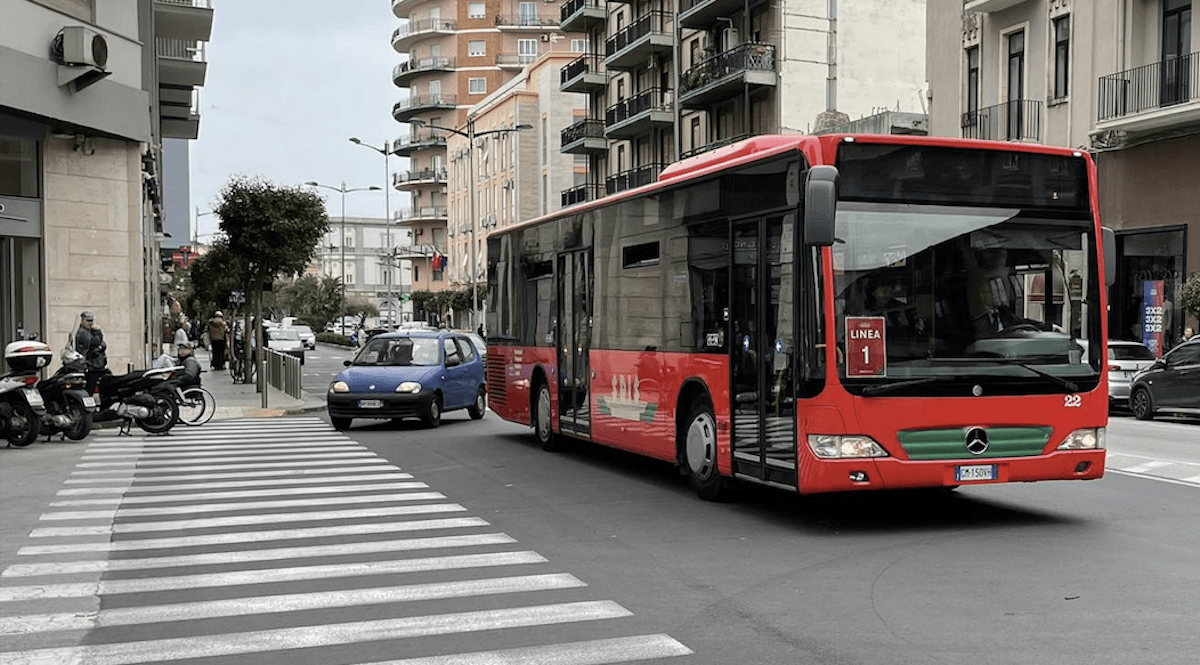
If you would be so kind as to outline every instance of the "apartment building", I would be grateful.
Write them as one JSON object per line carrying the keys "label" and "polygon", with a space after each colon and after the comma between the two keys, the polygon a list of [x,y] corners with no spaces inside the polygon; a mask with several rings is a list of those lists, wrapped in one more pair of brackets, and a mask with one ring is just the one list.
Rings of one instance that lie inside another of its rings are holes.
{"label": "apartment building", "polygon": [[429,245],[414,244],[412,229],[389,224],[386,218],[348,216],[330,219],[330,230],[321,242],[308,272],[313,275],[340,279],[345,284],[347,300],[369,302],[377,307],[380,313],[379,321],[397,323],[411,321],[412,307],[409,301],[415,279],[419,277],[420,265],[412,265],[402,257],[431,253]]}
{"label": "apartment building", "polygon": [[80,311],[92,310],[106,337],[110,367],[144,366],[157,355],[166,289],[159,256],[166,223],[163,145],[168,139],[195,140],[200,122],[194,92],[207,75],[202,46],[211,36],[212,10],[207,0],[0,0],[0,342],[35,336],[58,347],[78,325]]}
{"label": "apartment building", "polygon": [[1117,282],[1110,291],[1109,335],[1113,338],[1142,340],[1142,311],[1147,287],[1160,287],[1165,295],[1164,346],[1176,344],[1188,322],[1178,303],[1178,289],[1187,275],[1200,269],[1200,169],[1188,167],[1200,153],[1200,56],[1194,50],[1197,30],[1192,23],[1192,0],[930,0],[928,16],[928,68],[931,134],[1039,143],[1090,150],[1098,166],[1101,222],[1117,231]]}

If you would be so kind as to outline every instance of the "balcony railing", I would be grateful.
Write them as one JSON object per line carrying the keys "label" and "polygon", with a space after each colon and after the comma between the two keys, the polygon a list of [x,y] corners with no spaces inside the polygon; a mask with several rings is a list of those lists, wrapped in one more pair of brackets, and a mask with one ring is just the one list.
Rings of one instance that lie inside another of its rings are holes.
{"label": "balcony railing", "polygon": [[502,27],[558,27],[560,20],[558,16],[548,15],[540,15],[520,12],[516,14],[497,15],[495,21],[496,25]]}
{"label": "balcony railing", "polygon": [[564,85],[578,77],[588,73],[594,73],[605,74],[605,70],[602,66],[602,57],[598,54],[588,53],[584,53],[569,63],[560,70],[560,85]]}
{"label": "balcony railing", "polygon": [[1170,106],[1200,99],[1200,53],[1193,53],[1186,56],[1168,59],[1105,76],[1099,78],[1099,89],[1098,120],[1102,121]]}
{"label": "balcony railing", "polygon": [[392,152],[409,152],[416,149],[431,147],[446,146],[446,136],[431,130],[426,129],[424,130],[414,130],[408,136],[395,139],[392,143]]}
{"label": "balcony railing", "polygon": [[565,207],[599,199],[606,195],[605,186],[597,183],[589,183],[566,189],[561,192],[561,205]]}
{"label": "balcony railing", "polygon": [[758,43],[745,43],[707,59],[682,73],[680,89],[681,96],[732,75],[747,71],[761,71],[776,72],[776,46],[772,44]]}
{"label": "balcony railing", "polygon": [[[407,98],[396,103],[393,108],[393,116],[396,116],[419,109],[432,107],[437,108],[454,108],[457,104],[457,95],[419,95]],[[399,120],[404,121],[404,119],[396,118]]]}
{"label": "balcony railing", "polygon": [[445,219],[447,216],[447,206],[428,206],[399,210],[395,216],[396,221],[403,222],[409,222],[414,220],[429,219]]}
{"label": "balcony railing", "polygon": [[633,23],[606,41],[606,56],[611,56],[641,39],[653,33],[672,33],[674,22],[674,14],[669,12],[654,10],[644,14]]}
{"label": "balcony railing", "polygon": [[585,138],[593,138],[604,139],[605,137],[604,130],[605,122],[599,119],[586,118],[576,122],[561,131],[561,146],[565,146]]}
{"label": "balcony railing", "polygon": [[1042,101],[1033,100],[1014,100],[962,114],[962,129],[964,138],[992,140],[1027,141],[1040,142]]}
{"label": "balcony railing", "polygon": [[415,36],[422,33],[455,32],[458,24],[454,21],[449,21],[438,19],[429,19],[411,20],[410,18],[408,25],[399,27],[393,32],[392,39],[393,43],[411,36]]}
{"label": "balcony railing", "polygon": [[610,176],[606,180],[607,192],[611,194],[645,185],[655,181],[665,165],[660,163],[651,163]]}
{"label": "balcony railing", "polygon": [[634,96],[611,105],[606,111],[606,125],[614,125],[645,112],[652,110],[673,111],[673,94],[671,90],[654,87],[641,92]]}
{"label": "balcony railing", "polygon": [[400,63],[394,67],[392,76],[394,81],[406,75],[414,74],[425,71],[446,70],[451,70],[456,68],[456,59],[448,57],[429,57],[431,58],[415,59]]}
{"label": "balcony railing", "polygon": [[523,67],[535,61],[538,55],[534,54],[497,54],[495,58],[497,66],[504,67]]}
{"label": "balcony railing", "polygon": [[449,173],[445,167],[434,169],[425,169],[402,171],[394,173],[394,185],[400,185],[408,183],[421,182],[446,182]]}
{"label": "balcony railing", "polygon": [[560,10],[560,25],[566,22],[578,13],[590,10],[595,14],[599,14],[605,10],[604,6],[597,0],[570,0],[561,5]]}

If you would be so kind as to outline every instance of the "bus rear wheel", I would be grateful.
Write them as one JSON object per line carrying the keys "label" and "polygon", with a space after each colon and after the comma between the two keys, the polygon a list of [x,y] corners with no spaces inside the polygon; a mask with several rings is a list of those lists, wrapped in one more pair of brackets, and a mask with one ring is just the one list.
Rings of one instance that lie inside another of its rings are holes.
{"label": "bus rear wheel", "polygon": [[700,398],[692,404],[682,430],[683,440],[684,471],[688,475],[693,488],[701,499],[709,501],[721,501],[729,495],[728,481],[720,475],[717,466],[717,439],[715,419],[711,402],[708,398]]}
{"label": "bus rear wheel", "polygon": [[549,385],[544,381],[540,381],[538,385],[532,405],[531,417],[534,427],[535,435],[544,450],[553,452],[560,449],[559,442],[552,429],[551,421],[552,415]]}

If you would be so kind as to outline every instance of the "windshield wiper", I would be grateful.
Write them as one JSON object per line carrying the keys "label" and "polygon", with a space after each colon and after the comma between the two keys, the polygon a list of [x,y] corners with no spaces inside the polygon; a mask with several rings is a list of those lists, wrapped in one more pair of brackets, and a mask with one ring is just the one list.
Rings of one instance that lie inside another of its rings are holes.
{"label": "windshield wiper", "polygon": [[862,389],[863,396],[875,396],[895,391],[904,388],[957,378],[957,377],[936,376],[934,377],[927,377],[885,384],[879,384],[868,386]]}
{"label": "windshield wiper", "polygon": [[931,356],[928,360],[935,363],[960,363],[964,364],[975,363],[1010,365],[1015,365],[1042,377],[1050,380],[1072,392],[1078,392],[1079,388],[1074,382],[1064,378],[1047,372],[1013,358],[995,358],[983,357],[979,358],[969,357],[939,357]]}

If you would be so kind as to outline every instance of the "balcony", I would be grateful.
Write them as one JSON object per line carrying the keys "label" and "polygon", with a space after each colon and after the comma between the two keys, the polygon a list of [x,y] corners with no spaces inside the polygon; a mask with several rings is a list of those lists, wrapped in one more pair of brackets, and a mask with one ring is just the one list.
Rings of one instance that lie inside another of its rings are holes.
{"label": "balcony", "polygon": [[203,86],[206,78],[207,66],[203,42],[185,38],[169,38],[157,37],[155,41],[158,71],[158,93],[160,125],[163,138],[197,139],[199,129],[199,118],[196,87]]}
{"label": "balcony", "polygon": [[778,85],[776,54],[776,46],[771,44],[747,43],[711,57],[682,73],[680,87],[680,105],[684,108],[703,108],[718,102],[738,96],[748,88],[773,87]]}
{"label": "balcony", "polygon": [[708,28],[717,23],[718,17],[733,17],[742,13],[744,8],[743,0],[681,0],[679,22],[683,27],[692,28]]}
{"label": "balcony", "polygon": [[397,155],[408,156],[417,151],[432,148],[446,148],[446,135],[426,129],[413,131],[406,137],[402,137],[394,140],[391,146],[392,153]]}
{"label": "balcony", "polygon": [[597,183],[590,183],[572,187],[561,192],[561,206],[566,207],[600,199],[606,195],[605,186]]}
{"label": "balcony", "polygon": [[393,108],[393,117],[399,122],[407,122],[413,117],[423,112],[438,110],[454,110],[457,105],[457,95],[418,95],[397,102]]}
{"label": "balcony", "polygon": [[517,14],[497,15],[495,21],[496,26],[503,32],[514,31],[525,31],[532,30],[541,32],[549,28],[558,28],[560,23],[559,15],[541,15],[530,12],[518,12]]}
{"label": "balcony", "polygon": [[559,28],[566,32],[586,32],[592,27],[605,21],[607,17],[607,9],[596,0],[571,0],[561,5]]}
{"label": "balcony", "polygon": [[573,124],[561,131],[561,153],[576,154],[601,153],[607,150],[608,142],[605,136],[605,124],[603,120],[590,118],[585,118]]}
{"label": "balcony", "polygon": [[1004,10],[1025,2],[1027,0],[964,0],[963,7],[964,13],[976,12],[985,13],[992,13]]}
{"label": "balcony", "polygon": [[437,71],[448,72],[454,71],[457,67],[455,58],[445,57],[432,57],[405,61],[395,66],[392,75],[394,84],[399,87],[406,87],[411,80],[420,74]]}
{"label": "balcony", "polygon": [[674,28],[674,15],[669,12],[655,10],[647,12],[626,28],[607,40],[605,45],[606,53],[604,64],[606,68],[627,70],[638,68],[646,68],[652,59],[669,57],[672,51],[672,32]]}
{"label": "balcony", "polygon": [[603,69],[602,60],[599,54],[585,53],[574,60],[560,70],[560,91],[567,92],[588,93],[605,90],[608,84],[608,73]]}
{"label": "balcony", "polygon": [[457,29],[457,22],[438,19],[423,19],[421,20],[410,20],[408,25],[397,28],[392,34],[392,47],[399,53],[407,53],[409,45],[425,37],[433,35],[445,35],[454,33]]}
{"label": "balcony", "polygon": [[1110,131],[1115,130],[1138,133],[1196,124],[1200,119],[1200,53],[1193,53],[1186,56],[1164,60],[1099,78],[1099,97],[1097,130]]}
{"label": "balcony", "polygon": [[518,70],[522,69],[527,65],[535,61],[537,57],[536,54],[500,54],[495,56],[496,65],[502,69],[511,69]]}
{"label": "balcony", "polygon": [[446,206],[427,206],[425,207],[415,207],[397,211],[394,217],[397,224],[401,226],[433,222],[445,222],[448,217],[448,210]]}
{"label": "balcony", "polygon": [[441,168],[400,171],[393,174],[393,187],[397,189],[407,189],[427,185],[445,185],[449,176],[446,167]]}
{"label": "balcony", "polygon": [[154,28],[156,37],[166,38],[187,39],[195,41],[211,41],[213,11],[208,0],[154,0],[153,7]]}
{"label": "balcony", "polygon": [[673,91],[654,87],[638,93],[634,96],[610,106],[606,111],[606,137],[612,139],[622,139],[648,135],[653,129],[670,127],[674,121],[673,102],[672,104]]}
{"label": "balcony", "polygon": [[427,0],[391,0],[392,12],[395,17],[401,19],[407,19],[410,14],[412,9]]}
{"label": "balcony", "polygon": [[645,165],[608,177],[606,181],[607,193],[612,194],[645,185],[654,182],[665,166],[659,162]]}
{"label": "balcony", "polygon": [[1040,142],[1042,101],[1034,100],[1014,100],[962,114],[962,124],[963,138],[991,140]]}

